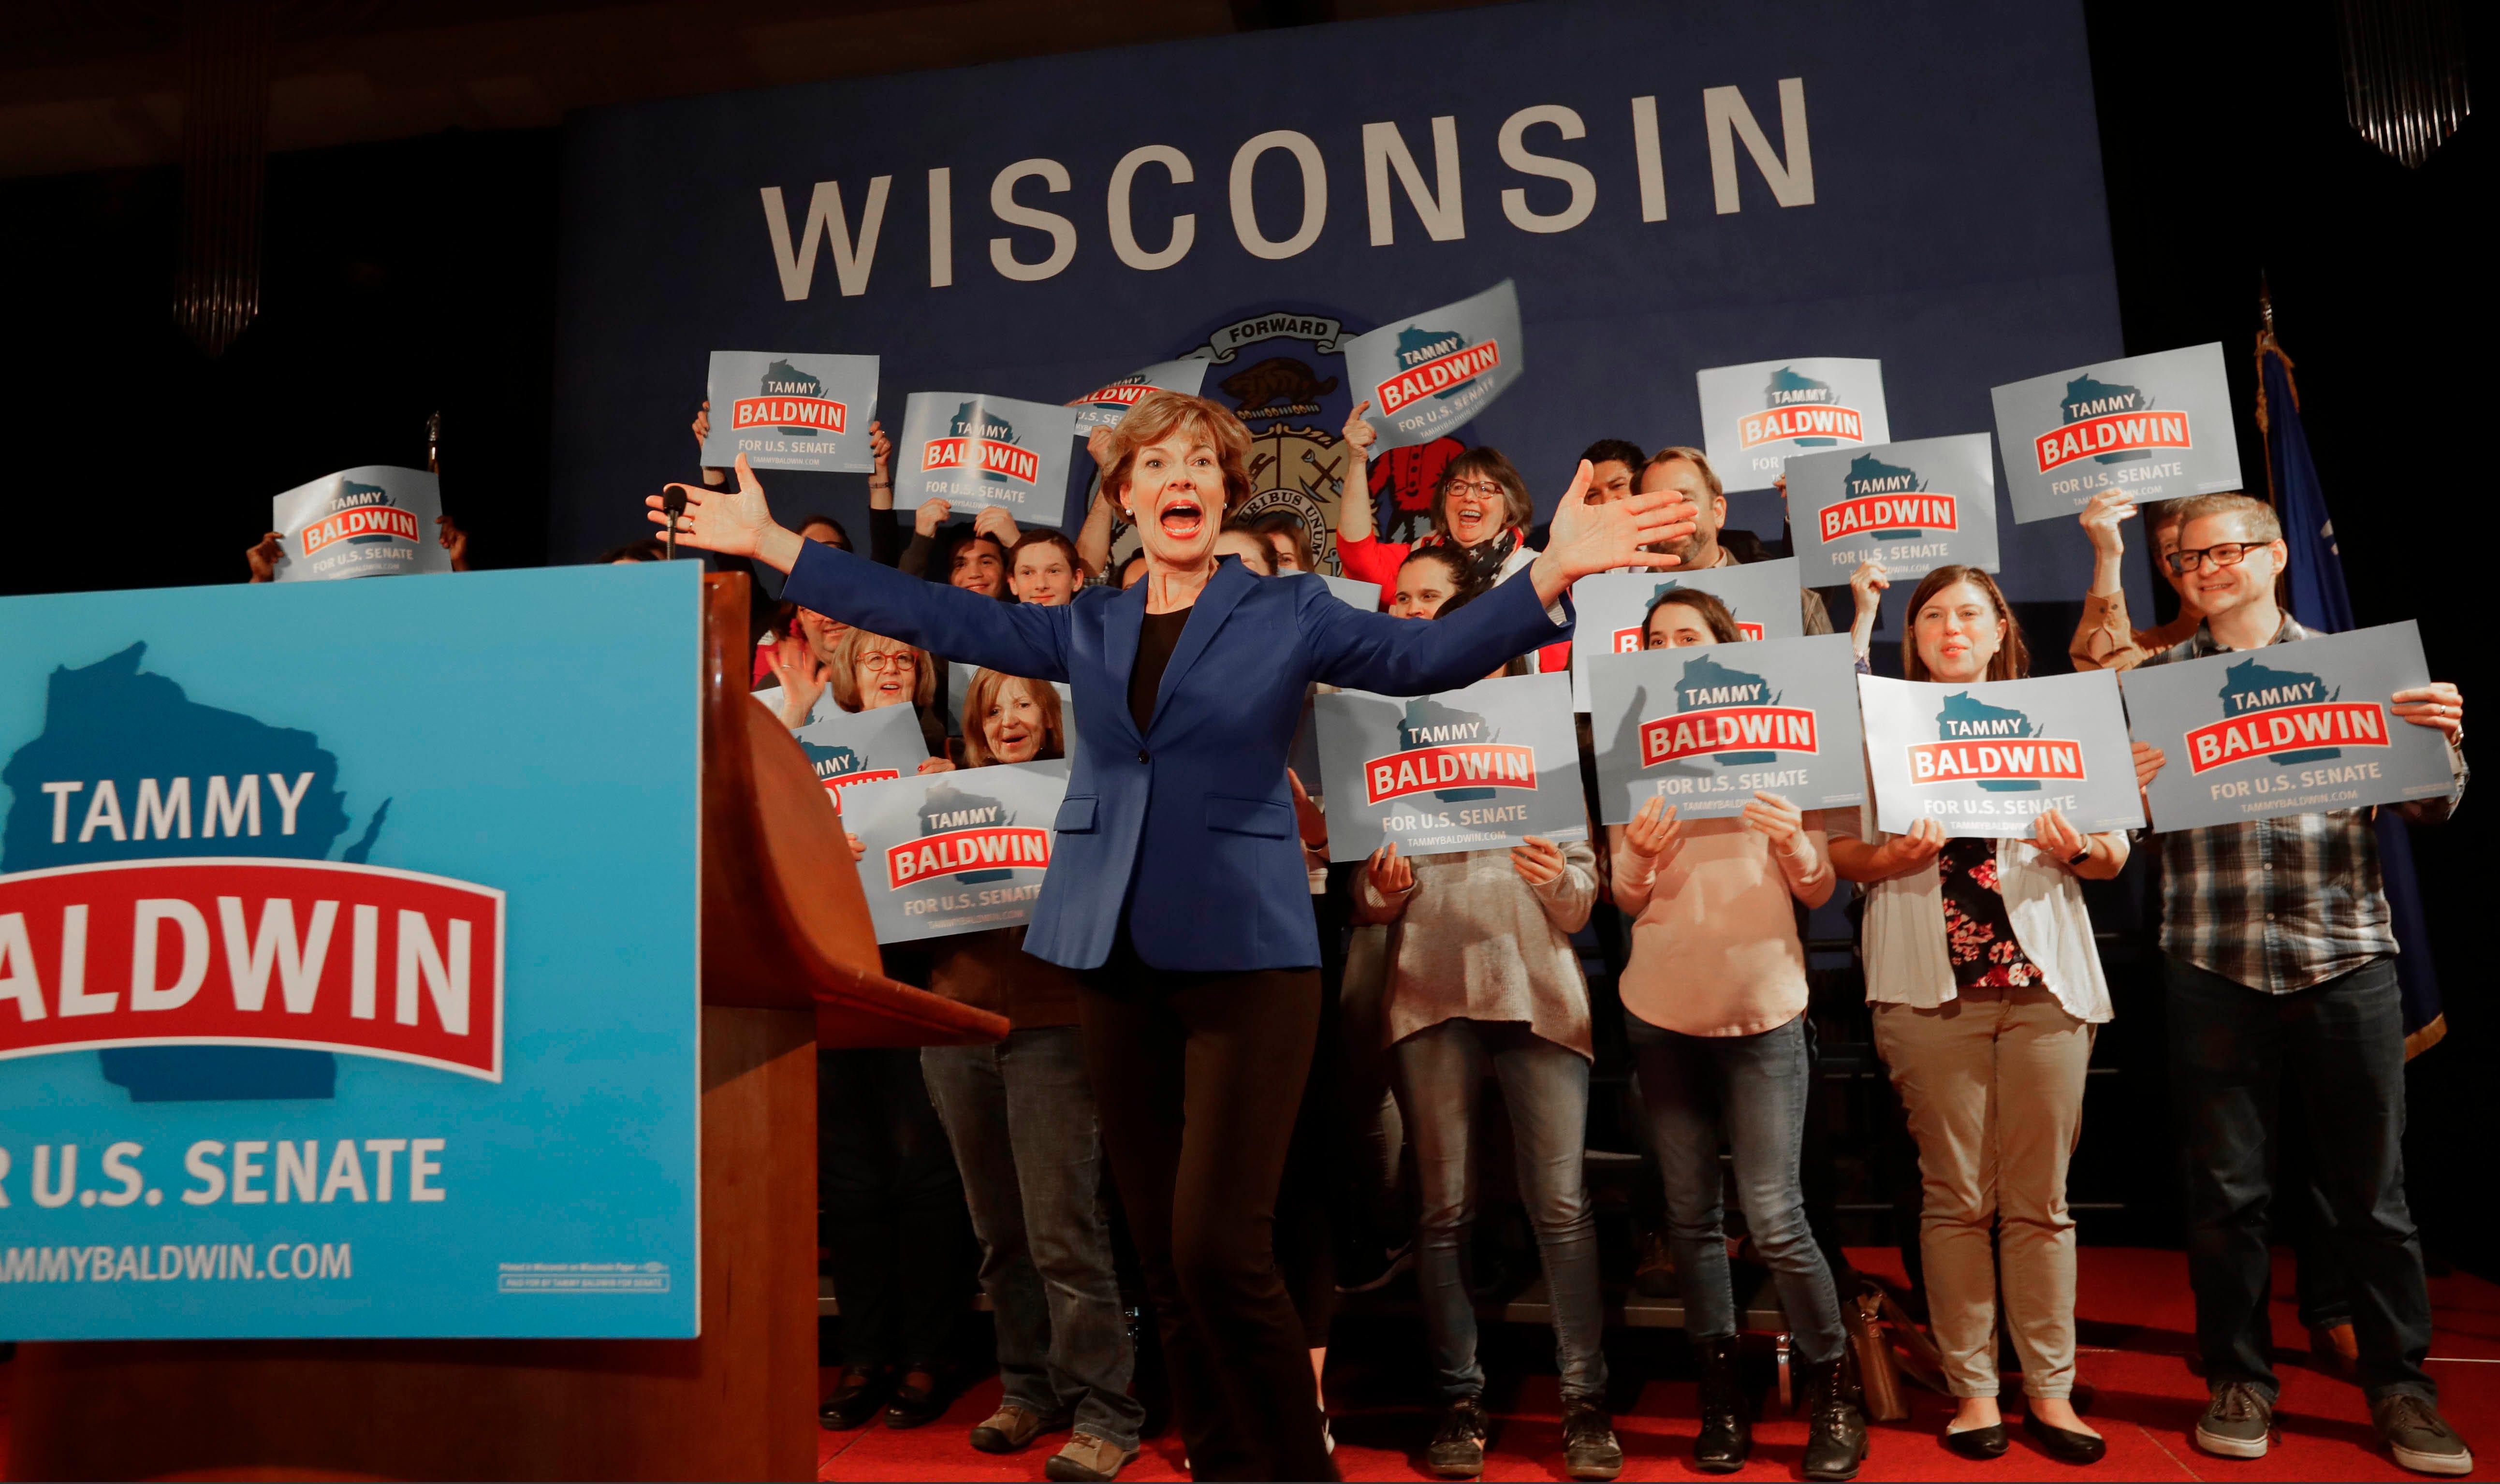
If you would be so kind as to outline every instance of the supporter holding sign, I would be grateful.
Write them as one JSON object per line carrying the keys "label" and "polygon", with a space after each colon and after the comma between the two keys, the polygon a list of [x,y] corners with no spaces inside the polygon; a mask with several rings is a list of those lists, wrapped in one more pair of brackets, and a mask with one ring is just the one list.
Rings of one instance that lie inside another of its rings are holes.
{"label": "supporter holding sign", "polygon": [[706,411],[723,409],[719,421],[707,423],[701,458],[707,468],[726,469],[742,452],[754,467],[838,473],[869,473],[873,468],[868,435],[876,398],[879,359],[874,355],[714,351],[709,357]]}
{"label": "supporter holding sign", "polygon": [[2202,620],[2188,577],[2169,561],[2178,546],[2179,512],[2184,501],[2165,501],[2145,507],[2144,535],[2151,548],[2156,574],[2172,587],[2179,599],[2179,611],[2169,622],[2148,629],[2133,628],[2127,612],[2121,564],[2125,545],[2122,526],[2140,509],[2123,490],[2104,490],[2091,497],[2079,518],[2094,550],[2094,567],[2082,616],[2068,651],[2075,669],[2126,671],[2190,637]]}
{"label": "supporter holding sign", "polygon": [[1991,391],[2015,520],[2025,522],[2071,514],[2107,490],[2137,504],[2237,489],[2242,481],[2221,348],[2219,343],[2103,362],[1995,387]]}
{"label": "supporter holding sign", "polygon": [[444,518],[436,474],[385,466],[361,466],[320,478],[272,498],[272,530],[247,555],[253,581],[321,580],[410,574],[442,574],[455,570],[450,547],[456,531]]}
{"label": "supporter holding sign", "polygon": [[1970,565],[1994,573],[1999,564],[1995,510],[1994,458],[1990,436],[1984,433],[1790,456],[1784,479],[1790,520],[1806,584],[1826,585],[1868,561],[1880,562],[1893,577],[1915,577],[1943,565]]}
{"label": "supporter holding sign", "polygon": [[1699,370],[1695,376],[1709,458],[1731,477],[1727,487],[1740,491],[1773,488],[1789,456],[1835,447],[1858,447],[1888,443],[1890,435],[1880,360],[1831,357],[1806,357]]}
{"label": "supporter holding sign", "polygon": [[[829,789],[850,786],[835,778],[861,770],[925,773],[944,766],[944,736],[936,706],[935,665],[925,653],[898,641],[836,622],[803,608],[796,623],[806,641],[804,646],[782,645],[775,653],[774,675],[778,684],[755,695],[809,747],[810,758]],[[922,750],[907,766],[897,751],[905,715],[920,735]],[[904,708],[891,722],[859,719],[890,708]],[[817,743],[809,743],[806,732],[822,721]]]}
{"label": "supporter holding sign", "polygon": [[[2464,791],[2462,698],[2454,684],[2422,681],[2417,642],[2384,629],[2323,640],[2282,612],[2274,594],[2287,555],[2276,512],[2247,496],[2214,495],[2185,502],[2172,568],[2187,578],[2203,619],[2193,636],[2129,673],[2129,694],[2159,733],[2135,744],[2137,771],[2155,804],[2164,870],[2162,931],[2173,1086],[2186,1146],[2189,1277],[2197,1299],[2197,1341],[2213,1402],[2193,1434],[2200,1449],[2227,1458],[2262,1458],[2269,1445],[2278,1388],[2271,1358],[2268,1208],[2280,1087],[2299,1101],[2352,1297],[2361,1381],[2380,1435],[2404,1468],[2448,1475],[2471,1471],[2471,1452],[2437,1411],[2437,1384],[2422,1365],[2433,1332],[2422,1259],[2404,1193],[2405,1039],[2392,932],[2370,810],[2324,805],[2298,775],[2374,767],[2385,781],[2412,776],[2395,759],[2427,738],[2446,758],[2448,788],[2394,806],[2412,823],[2446,820]],[[2273,745],[2279,738],[2315,756],[2242,765],[2238,745]],[[2165,682],[2169,669],[2188,669],[2202,713],[2183,711]],[[2214,781],[2236,775],[2250,785],[2246,797],[2220,798]],[[2271,813],[2269,797],[2299,801],[2300,812]],[[2357,781],[2325,790],[2386,798]],[[2291,787],[2276,797],[2270,780],[2285,774]]]}
{"label": "supporter holding sign", "polygon": [[[1046,1431],[1073,1423],[1053,1476],[1110,1477],[1135,1446],[1143,1409],[1128,1393],[1134,1365],[1100,1192],[1102,1153],[1077,1025],[1079,983],[1075,973],[1022,952],[1023,925],[968,929],[933,942],[929,973],[933,992],[1006,1016],[1012,1029],[995,1045],[923,1048],[925,1079],[955,1154],[982,1256],[980,1281],[992,1303],[1002,1384],[1001,1404],[970,1436],[972,1447],[990,1453],[1019,1452]],[[1061,700],[1050,685],[980,670],[970,688],[965,772],[950,777],[957,799],[944,806],[925,791],[905,815],[883,808],[877,817],[903,820],[901,849],[912,860],[905,874],[870,854],[860,834],[850,838],[872,907],[893,896],[898,873],[939,896],[972,896],[970,911],[935,910],[922,918],[929,925],[1016,909],[978,899],[1037,890],[1033,873],[1010,866],[932,879],[917,863],[953,847],[944,837],[1001,833],[993,823],[922,834],[932,817],[1005,808],[991,783],[1019,787],[1023,765],[1043,769],[1067,751]],[[1040,794],[1065,775],[1061,769],[1035,775]],[[1015,809],[1023,819],[1045,819],[1057,810],[1054,796],[1047,809]],[[1023,852],[1000,848],[1002,862]]]}
{"label": "supporter holding sign", "polygon": [[[1661,548],[1679,557],[1679,574],[1794,560],[1777,557],[1753,532],[1726,527],[1727,509],[1725,489],[1716,466],[1701,450],[1678,445],[1659,450],[1642,465],[1635,479],[1634,493],[1673,495],[1694,504],[1698,512],[1692,534]],[[1820,594],[1797,584],[1800,632],[1811,635],[1833,632],[1827,607]],[[1771,626],[1783,620],[1757,614],[1744,616],[1740,621],[1764,623],[1763,638],[1795,637]],[[1793,566],[1788,576],[1793,586],[1801,582],[1802,574]],[[1731,590],[1713,586],[1712,590],[1734,602]]]}
{"label": "supporter holding sign", "polygon": [[[1637,653],[1643,650],[1646,620],[1660,601],[1682,591],[1708,594],[1727,610],[1742,641],[1802,638],[1798,608],[1793,600],[1798,563],[1793,558],[1740,566],[1736,564],[1662,574],[1632,572],[1609,574],[1587,579],[1574,591],[1579,622],[1572,642],[1575,709],[1586,710],[1591,707],[1590,667],[1600,656]],[[1819,609],[1820,597],[1809,593]]]}
{"label": "supporter holding sign", "polygon": [[[1442,1478],[1473,1478],[1483,1471],[1488,1430],[1474,1306],[1460,1259],[1474,1220],[1476,1115],[1487,1072],[1499,1080],[1513,1129],[1518,1173],[1549,1285],[1562,1390],[1566,1470],[1577,1479],[1614,1479],[1624,1457],[1604,1410],[1606,1380],[1595,1230],[1582,1168],[1593,1039],[1588,989],[1568,936],[1586,924],[1596,893],[1595,866],[1576,775],[1551,783],[1553,818],[1571,817],[1569,829],[1533,828],[1524,817],[1514,833],[1413,857],[1400,854],[1397,824],[1358,875],[1354,922],[1391,925],[1383,1034],[1401,1098],[1422,1193],[1416,1240],[1418,1283],[1443,1407],[1425,1461]],[[1331,760],[1331,841],[1378,840],[1382,830],[1348,828],[1380,801],[1402,814],[1437,799],[1464,813],[1519,783],[1540,762],[1575,758],[1560,676],[1493,679],[1460,692],[1410,702],[1401,723],[1392,703],[1368,696],[1319,696],[1322,758]],[[1479,598],[1447,547],[1423,547],[1403,565],[1391,614],[1434,621]],[[1562,730],[1521,746],[1515,697]],[[1414,780],[1465,774],[1470,785],[1419,794]],[[1360,771],[1344,767],[1347,742],[1360,740]],[[1383,721],[1397,728],[1395,744],[1380,742]],[[1524,754],[1519,771],[1504,766],[1502,753]],[[1386,709],[1381,721],[1355,721],[1368,709]]]}
{"label": "supporter holding sign", "polygon": [[1075,416],[1066,408],[980,394],[916,391],[907,398],[901,441],[902,460],[895,478],[895,508],[915,510],[932,501],[945,501],[953,511],[996,507],[1034,524],[1056,527],[1062,523]]}
{"label": "supporter holding sign", "polygon": [[1856,807],[1865,798],[1856,679],[1849,643],[1837,634],[1750,643],[1740,657],[1696,652],[1706,645],[1745,640],[1727,606],[1699,588],[1678,588],[1659,595],[1644,622],[1642,653],[1595,656],[1591,663],[1592,723],[1602,824],[1625,824],[1647,799],[1661,798],[1691,819],[1744,813],[1758,790],[1776,790],[1809,808]]}
{"label": "supporter holding sign", "polygon": [[[2020,816],[1946,816],[1895,806],[1906,830],[1876,829],[1877,808],[1829,816],[1834,869],[1864,889],[1863,959],[1877,1044],[1906,1107],[1925,1191],[1920,1237],[1934,1334],[1957,1408],[1943,1440],[1957,1455],[1989,1459],[2006,1451],[1996,1361],[1999,1292],[2027,1399],[2025,1428],[2052,1456],[2076,1464],[2097,1461],[2106,1446],[2075,1414],[2074,1221],[2065,1197],[2094,1028],[2111,1017],[2111,1003],[2079,882],[2115,876],[2129,854],[2124,833],[2083,833],[2038,785],[2075,786],[2066,774],[2109,765],[2079,738],[2030,736],[2026,776],[1999,760],[1967,769],[2033,806]],[[1984,704],[1982,695],[2037,706],[2019,686],[2029,665],[2020,625],[1990,576],[1973,567],[1942,567],[1923,579],[1909,603],[1901,683],[1862,677],[1868,753],[1879,804],[1910,786],[1912,747],[2005,744],[1938,735],[1939,717],[1995,738],[2044,731],[2017,706]],[[2028,839],[1971,827],[2022,817]],[[2053,713],[2061,731],[2078,715],[2060,703]],[[2056,763],[2041,764],[2042,747],[2054,742]]]}
{"label": "supporter holding sign", "polygon": [[1360,861],[1385,843],[1411,851],[1490,850],[1519,844],[1530,836],[1585,841],[1587,824],[1565,677],[1557,675],[1495,677],[1464,688],[1403,700],[1352,690],[1317,696],[1314,710],[1331,819],[1332,860]]}
{"label": "supporter holding sign", "polygon": [[1380,409],[1383,448],[1419,445],[1452,434],[1474,418],[1516,380],[1524,368],[1518,301],[1514,283],[1508,280],[1463,301],[1397,321],[1345,342],[1343,349],[1354,396]]}
{"label": "supporter holding sign", "polygon": [[[1751,1452],[1723,1209],[1720,1141],[1728,1142],[1749,1238],[1773,1276],[1808,1378],[1807,1477],[1849,1478],[1867,1451],[1866,1423],[1845,1381],[1849,1346],[1833,1278],[1806,1220],[1798,1162],[1812,1069],[1803,1019],[1808,986],[1794,906],[1822,907],[1834,887],[1821,805],[1856,802],[1808,787],[1805,769],[1767,787],[1693,800],[1661,790],[1617,815],[1659,768],[1699,768],[1710,781],[1747,777],[1711,769],[1818,759],[1841,791],[1861,797],[1851,661],[1838,635],[1767,642],[1726,654],[1742,637],[1727,606],[1703,591],[1664,594],[1646,618],[1643,654],[1595,660],[1595,728],[1619,739],[1598,760],[1616,906],[1632,918],[1630,957],[1620,978],[1627,1029],[1667,1199],[1669,1241],[1686,1306],[1686,1328],[1702,1360],[1700,1430],[1694,1442],[1694,1466],[1709,1473],[1737,1470]],[[1766,721],[1752,740],[1772,744],[1709,755],[1694,741]]]}

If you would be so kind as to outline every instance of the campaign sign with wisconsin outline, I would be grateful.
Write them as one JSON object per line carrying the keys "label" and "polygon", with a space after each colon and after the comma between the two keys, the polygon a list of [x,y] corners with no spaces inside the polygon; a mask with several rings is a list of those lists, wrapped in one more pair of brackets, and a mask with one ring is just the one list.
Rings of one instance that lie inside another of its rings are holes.
{"label": "campaign sign with wisconsin outline", "polygon": [[679,562],[480,573],[444,582],[250,585],[0,599],[0,1339],[458,1336],[691,1337],[698,1333],[700,564]]}
{"label": "campaign sign with wisconsin outline", "polygon": [[1082,438],[1094,429],[1118,424],[1135,405],[1155,390],[1171,390],[1194,396],[1200,394],[1208,366],[1205,360],[1185,359],[1157,363],[1102,385],[1067,404],[1074,412],[1074,432]]}
{"label": "campaign sign with wisconsin outline", "polygon": [[285,553],[276,564],[274,581],[291,582],[411,574],[448,574],[452,570],[436,522],[442,511],[436,474],[388,466],[360,466],[317,479],[273,498],[272,528],[281,536]]}
{"label": "campaign sign with wisconsin outline", "polygon": [[[859,784],[889,780],[912,775],[930,753],[914,706],[897,705],[857,712],[842,710],[828,686],[811,709],[807,723],[794,733],[818,779],[838,803],[842,792]],[[752,694],[780,725],[781,687],[773,686]]]}
{"label": "campaign sign with wisconsin outline", "polygon": [[1644,646],[1643,622],[1653,603],[1663,593],[1678,588],[1699,589],[1720,598],[1730,610],[1745,641],[1803,637],[1799,560],[1785,558],[1765,562],[1702,569],[1619,572],[1593,576],[1574,584],[1572,595],[1577,619],[1572,642],[1573,704],[1575,710],[1591,710],[1589,664],[1597,655],[1637,652]]}
{"label": "campaign sign with wisconsin outline", "polygon": [[1022,526],[1058,527],[1063,520],[1076,415],[1069,408],[978,394],[916,391],[907,398],[893,472],[896,510],[915,510],[931,500],[945,500],[954,515],[968,517],[986,506],[1003,508]]}
{"label": "campaign sign with wisconsin outline", "polygon": [[1914,579],[1945,565],[1972,565],[1992,573],[2000,570],[1991,436],[1981,433],[1791,455],[1786,468],[1789,523],[1807,584],[1829,585],[1846,580],[1863,561],[1881,561],[1891,580]]}
{"label": "campaign sign with wisconsin outline", "polygon": [[1067,788],[1068,763],[1053,760],[968,769],[860,786],[844,795],[845,828],[865,843],[858,869],[880,944],[901,942],[1028,924],[1051,860],[1055,819]]}
{"label": "campaign sign with wisconsin outline", "polygon": [[1462,689],[1404,699],[1352,690],[1320,694],[1314,699],[1314,719],[1328,808],[1331,860],[1362,861],[1386,841],[1415,856],[1511,846],[1531,834],[1560,842],[1589,838],[1575,728],[1567,703],[1567,679],[1560,674],[1491,678]]}
{"label": "campaign sign with wisconsin outline", "polygon": [[2241,489],[2241,473],[2221,346],[2216,343],[2098,363],[1994,387],[1991,394],[2014,518],[2019,523],[2074,515],[2096,494],[2115,488],[2138,504]]}
{"label": "campaign sign with wisconsin outline", "polygon": [[1861,447],[1891,441],[1880,360],[1834,357],[1802,357],[1699,370],[1696,376],[1706,452],[1728,493],[1772,488],[1790,455],[1838,447]]}
{"label": "campaign sign with wisconsin outline", "polygon": [[706,468],[728,468],[743,452],[753,468],[863,474],[873,469],[869,431],[877,393],[880,359],[874,355],[735,351],[713,351],[710,356],[707,383],[711,430],[700,455]]}
{"label": "campaign sign with wisconsin outline", "polygon": [[2416,622],[2408,621],[2128,671],[2121,678],[2133,737],[2162,749],[2166,762],[2148,791],[2155,828],[2165,831],[2231,823],[2273,816],[2398,803],[2445,795],[2454,787],[2446,742],[2440,732],[2402,720],[2390,708],[2391,693],[2430,682]]}
{"label": "campaign sign with wisconsin outline", "polygon": [[1514,281],[1508,280],[1460,302],[1393,322],[1344,343],[1346,363],[1355,400],[1373,402],[1367,417],[1378,431],[1378,451],[1426,444],[1464,426],[1515,381],[1524,368],[1519,306]]}
{"label": "campaign sign with wisconsin outline", "polygon": [[1651,796],[1662,796],[1685,819],[1738,815],[1757,790],[1776,793],[1804,809],[1860,805],[1864,795],[1853,647],[1848,635],[1822,636],[1599,655],[1591,660],[1592,718],[1601,824],[1626,824]]}
{"label": "campaign sign with wisconsin outline", "polygon": [[1858,676],[1867,764],[1881,829],[1899,835],[1921,818],[1935,818],[1951,837],[2028,837],[2042,814],[2055,808],[2073,828],[2089,833],[2136,828],[2144,824],[2116,675],[2095,671],[2018,679],[1944,684]]}

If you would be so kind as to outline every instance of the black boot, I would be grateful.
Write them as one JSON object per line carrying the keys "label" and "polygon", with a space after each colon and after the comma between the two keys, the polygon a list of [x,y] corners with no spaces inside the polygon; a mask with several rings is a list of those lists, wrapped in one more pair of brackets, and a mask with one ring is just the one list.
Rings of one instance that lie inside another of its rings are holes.
{"label": "black boot", "polygon": [[1868,1450],[1867,1428],[1859,1402],[1850,1351],[1845,1347],[1833,1361],[1804,1364],[1809,1430],[1803,1464],[1804,1476],[1811,1480],[1846,1481],[1855,1477]]}
{"label": "black boot", "polygon": [[1702,1369],[1699,1386],[1700,1429],[1694,1445],[1694,1465],[1698,1470],[1711,1473],[1732,1472],[1743,1467],[1751,1448],[1750,1417],[1738,1376],[1740,1341],[1733,1335],[1702,1342]]}

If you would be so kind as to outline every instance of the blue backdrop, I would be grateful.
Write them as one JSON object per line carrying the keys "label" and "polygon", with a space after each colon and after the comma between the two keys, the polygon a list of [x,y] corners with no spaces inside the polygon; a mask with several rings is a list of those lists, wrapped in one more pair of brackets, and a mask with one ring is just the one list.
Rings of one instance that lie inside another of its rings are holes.
{"label": "blue backdrop", "polygon": [[[2080,8],[1980,3],[1665,7],[1597,1],[1505,7],[1103,50],[988,67],[684,99],[581,115],[569,129],[557,396],[555,555],[575,560],[642,532],[639,500],[696,462],[687,429],[714,348],[872,352],[884,357],[880,411],[891,428],[908,390],[954,386],[1057,403],[1263,315],[1330,316],[1348,334],[1516,278],[1523,309],[1528,374],[1462,437],[1511,453],[1548,509],[1588,442],[1698,443],[1697,368],[1812,354],[1881,357],[1895,439],[1990,430],[1990,386],[2120,352],[2122,343]],[[1209,371],[1208,392],[1244,408],[1277,478],[1332,466],[1349,393],[1326,325],[1286,325]],[[2006,583],[2019,600],[2079,598],[2089,555],[2071,522],[2018,526],[2004,518]],[[865,498],[860,477],[768,476],[777,507],[857,516]],[[1778,535],[1773,496],[1737,496],[1732,523]],[[839,194],[841,214],[805,256],[812,207]]]}

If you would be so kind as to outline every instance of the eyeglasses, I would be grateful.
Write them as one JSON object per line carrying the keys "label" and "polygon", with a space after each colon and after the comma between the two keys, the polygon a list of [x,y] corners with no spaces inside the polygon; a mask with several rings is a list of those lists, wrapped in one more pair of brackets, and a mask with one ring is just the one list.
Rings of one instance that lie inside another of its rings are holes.
{"label": "eyeglasses", "polygon": [[2209,561],[2217,569],[2240,565],[2251,550],[2259,549],[2270,543],[2225,543],[2203,548],[2174,550],[2167,559],[2173,574],[2184,575],[2194,572]]}
{"label": "eyeglasses", "polygon": [[909,671],[916,668],[917,659],[915,654],[909,651],[877,651],[862,655],[857,663],[873,674],[882,674],[892,671]]}
{"label": "eyeglasses", "polygon": [[1447,487],[1450,494],[1470,494],[1490,499],[1503,497],[1507,491],[1499,483],[1490,480],[1475,481],[1453,481]]}

